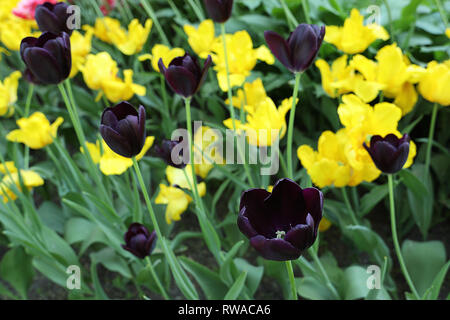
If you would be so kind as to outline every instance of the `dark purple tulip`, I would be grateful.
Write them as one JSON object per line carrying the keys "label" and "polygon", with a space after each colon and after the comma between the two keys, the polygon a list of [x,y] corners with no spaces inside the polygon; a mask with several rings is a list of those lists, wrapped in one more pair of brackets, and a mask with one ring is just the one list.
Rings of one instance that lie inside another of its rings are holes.
{"label": "dark purple tulip", "polygon": [[372,136],[370,142],[370,147],[363,143],[364,148],[368,151],[374,163],[379,170],[385,173],[392,174],[401,170],[407,161],[409,153],[410,142],[410,138],[408,134],[403,135],[403,137],[399,139],[395,134],[389,134],[383,138],[381,136],[377,135]]}
{"label": "dark purple tulip", "polygon": [[204,3],[209,16],[212,20],[218,23],[223,23],[227,21],[230,17],[232,12],[233,2],[233,0],[204,0]]}
{"label": "dark purple tulip", "polygon": [[156,233],[154,230],[151,234],[148,230],[144,225],[137,223],[132,223],[129,228],[124,237],[125,241],[125,245],[121,245],[124,249],[130,252],[138,258],[143,259],[151,254],[156,245],[157,239]]}
{"label": "dark purple tulip", "polygon": [[146,113],[144,108],[141,104],[138,111],[130,104],[124,101],[111,108],[106,108],[103,113],[101,119],[100,132],[107,145],[116,153],[124,157],[131,158],[139,154],[143,147],[145,140],[146,132],[145,125]]}
{"label": "dark purple tulip", "polygon": [[45,2],[45,3],[36,7],[35,14],[35,19],[39,27],[42,32],[48,31],[57,34],[61,32],[65,32],[71,35],[73,30],[68,27],[67,22],[68,18],[72,15],[68,13],[69,4],[62,2],[57,3],[53,4],[49,2]]}
{"label": "dark purple tulip", "polygon": [[264,36],[267,43],[271,51],[280,62],[292,72],[304,72],[313,62],[318,53],[325,35],[325,26],[320,27],[316,25],[304,24],[300,24],[290,35],[287,40],[287,41],[278,34],[272,31],[265,31]]}
{"label": "dark purple tulip", "polygon": [[290,179],[285,178],[278,181],[273,188],[272,193],[262,189],[251,189],[244,192],[240,202],[240,210],[237,223],[240,230],[250,239],[250,243],[265,259],[281,261],[294,260],[300,257],[303,251],[311,246],[315,242],[320,221],[322,217],[323,195],[321,191],[315,188],[307,188],[302,190],[300,186]]}
{"label": "dark purple tulip", "polygon": [[21,57],[27,68],[25,71],[25,76],[28,81],[37,84],[58,84],[67,78],[70,73],[72,64],[71,55],[70,38],[68,34],[64,32],[58,35],[48,32],[44,32],[39,38],[31,37],[27,37],[22,40],[20,48]]}
{"label": "dark purple tulip", "polygon": [[[183,142],[183,138],[181,136],[178,141],[172,140],[163,139],[160,145],[154,145],[154,153],[165,162],[169,165],[176,168],[181,169],[185,167],[187,162],[183,161],[183,149],[185,148],[181,148],[178,154],[176,153],[172,154],[177,146],[182,147]],[[186,144],[186,148],[188,143],[183,143]]]}
{"label": "dark purple tulip", "polygon": [[185,56],[178,57],[172,60],[167,69],[164,64],[161,58],[158,64],[161,72],[169,85],[174,92],[186,98],[189,98],[197,92],[203,83],[207,74],[207,71],[210,66],[212,61],[209,55],[205,62],[203,69],[201,69],[196,59],[188,54],[183,55]]}

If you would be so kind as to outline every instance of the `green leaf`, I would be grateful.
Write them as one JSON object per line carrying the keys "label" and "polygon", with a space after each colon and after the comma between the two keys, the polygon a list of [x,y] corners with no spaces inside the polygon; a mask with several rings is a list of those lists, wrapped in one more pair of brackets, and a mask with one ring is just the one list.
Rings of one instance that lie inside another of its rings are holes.
{"label": "green leaf", "polygon": [[359,214],[361,216],[363,216],[367,214],[382,200],[386,197],[389,191],[388,189],[388,185],[384,183],[384,185],[375,186],[367,193],[361,198]]}
{"label": "green leaf", "polygon": [[410,240],[405,240],[402,245],[402,253],[406,267],[415,286],[420,296],[422,296],[432,284],[437,275],[444,265],[446,261],[446,253],[445,248],[442,242],[438,241],[418,242]]}
{"label": "green leaf", "polygon": [[242,291],[247,277],[247,271],[243,271],[240,275],[236,280],[230,289],[227,293],[224,298],[224,300],[234,300],[238,298]]}
{"label": "green leaf", "polygon": [[431,290],[430,294],[428,298],[431,300],[435,300],[438,298],[441,287],[445,278],[447,272],[450,266],[450,261],[448,261],[441,269],[435,278],[430,288]]}
{"label": "green leaf", "polygon": [[370,275],[367,274],[366,269],[360,266],[351,266],[346,268],[344,272],[343,276],[341,280],[344,299],[349,300],[353,300],[362,298],[367,296],[369,289],[367,285],[367,280]]}
{"label": "green leaf", "polygon": [[63,209],[54,203],[49,201],[44,201],[40,206],[38,210],[39,215],[46,226],[55,231],[61,234],[64,232],[64,224],[67,218],[64,213]]}
{"label": "green leaf", "polygon": [[387,246],[381,237],[376,233],[370,229],[364,226],[358,225],[353,225],[347,226],[343,229],[345,235],[349,237],[353,241],[357,248],[368,253],[379,265],[383,265],[384,261],[384,257],[388,257],[389,261],[388,265],[392,265],[390,257],[389,250]]}
{"label": "green leaf", "polygon": [[180,257],[181,264],[196,280],[202,289],[205,295],[208,300],[215,300],[222,299],[227,292],[227,288],[220,278],[219,275],[208,268],[186,257]]}
{"label": "green leaf", "polygon": [[0,263],[0,278],[7,281],[20,295],[22,299],[26,299],[28,289],[33,281],[34,273],[31,261],[32,261],[31,257],[27,255],[22,247],[16,247],[9,250],[3,257]]}
{"label": "green leaf", "polygon": [[413,192],[415,196],[421,199],[428,196],[428,191],[424,184],[410,171],[406,169],[399,171],[399,175],[402,179],[403,184],[404,183],[407,188]]}
{"label": "green leaf", "polygon": [[130,279],[133,277],[131,272],[126,262],[121,256],[117,255],[115,251],[111,248],[107,247],[95,253],[90,254],[91,259],[97,261],[103,265],[107,269],[111,271],[119,273],[126,278]]}
{"label": "green leaf", "polygon": [[95,298],[101,300],[109,300],[109,298],[104,291],[101,285],[100,281],[98,277],[97,270],[97,262],[94,260],[92,260],[91,269],[91,276],[93,281],[95,293]]}
{"label": "green leaf", "polygon": [[259,266],[257,267],[252,265],[245,260],[240,258],[235,258],[234,261],[235,265],[239,272],[248,271],[247,283],[246,284],[246,289],[248,289],[250,295],[253,296],[258,288],[261,280],[264,273],[264,268],[263,266]]}
{"label": "green leaf", "polygon": [[305,298],[313,300],[333,300],[334,297],[331,291],[323,284],[318,280],[312,277],[296,278],[297,291],[299,295]]}
{"label": "green leaf", "polygon": [[431,178],[426,169],[424,165],[420,164],[416,164],[411,168],[411,172],[415,175],[415,177],[419,180],[423,182],[427,191],[427,196],[425,197],[418,196],[417,193],[412,191],[408,188],[407,192],[407,196],[410,208],[415,221],[421,232],[424,237],[426,237],[428,232],[429,227],[431,223],[433,212],[433,187]]}
{"label": "green leaf", "polygon": [[234,257],[244,242],[242,239],[241,241],[237,242],[226,255],[222,264],[219,271],[220,278],[226,283],[230,285],[233,281],[232,272],[231,267],[232,269],[232,262]]}

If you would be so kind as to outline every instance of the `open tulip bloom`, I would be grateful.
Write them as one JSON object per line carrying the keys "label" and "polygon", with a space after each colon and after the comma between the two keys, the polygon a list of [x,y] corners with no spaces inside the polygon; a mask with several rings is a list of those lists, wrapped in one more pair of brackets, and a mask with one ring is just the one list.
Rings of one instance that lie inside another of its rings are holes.
{"label": "open tulip bloom", "polygon": [[20,51],[21,57],[27,68],[25,71],[25,76],[27,80],[35,84],[58,84],[67,79],[70,73],[72,65],[71,54],[70,38],[68,34],[64,32],[58,35],[50,32],[44,32],[39,38],[31,37],[27,37],[22,40],[20,47]]}
{"label": "open tulip bloom", "polygon": [[186,98],[193,96],[200,88],[206,77],[208,69],[213,61],[209,55],[204,64],[203,69],[201,69],[196,59],[188,54],[185,54],[184,56],[173,59],[167,68],[164,64],[162,58],[159,60],[158,64],[161,72],[169,85],[174,92]]}
{"label": "open tulip bloom", "polygon": [[124,238],[126,244],[121,246],[126,250],[130,252],[138,258],[143,259],[151,254],[156,245],[157,239],[156,233],[154,230],[151,234],[148,230],[144,225],[138,223],[134,223],[129,226],[127,233],[126,231]]}
{"label": "open tulip bloom", "polygon": [[124,157],[131,158],[139,154],[144,146],[146,133],[145,122],[146,115],[145,108],[141,105],[137,111],[132,105],[127,102],[121,102],[115,106],[104,110],[101,119],[100,132],[107,145],[116,153]]}
{"label": "open tulip bloom", "polygon": [[286,178],[280,180],[275,184],[271,193],[263,189],[251,189],[244,192],[241,198],[238,220],[238,226],[242,233],[250,239],[250,243],[265,259],[281,261],[295,260],[308,248],[313,244],[317,236],[319,223],[322,218],[323,200],[323,195],[321,191],[315,188],[309,188],[303,189],[292,180]]}
{"label": "open tulip bloom", "polygon": [[398,138],[395,134],[389,134],[383,138],[383,137],[377,135],[372,136],[370,142],[370,148],[364,143],[363,145],[370,155],[377,168],[384,173],[391,174],[395,173],[401,170],[407,161],[410,147],[410,138],[408,134],[405,134],[402,138]]}
{"label": "open tulip bloom", "polygon": [[320,27],[316,25],[304,24],[300,24],[289,36],[287,40],[286,40],[274,31],[265,31],[264,36],[269,48],[276,58],[287,68],[294,73],[305,71],[313,62],[319,51],[325,35],[325,26]]}

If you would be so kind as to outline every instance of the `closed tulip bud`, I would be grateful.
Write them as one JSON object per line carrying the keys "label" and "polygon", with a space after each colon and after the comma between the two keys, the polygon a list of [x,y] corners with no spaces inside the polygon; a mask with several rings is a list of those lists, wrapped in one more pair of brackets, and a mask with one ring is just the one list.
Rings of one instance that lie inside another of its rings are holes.
{"label": "closed tulip bud", "polygon": [[39,38],[31,37],[27,37],[22,40],[20,48],[21,57],[27,68],[25,71],[25,78],[29,81],[36,84],[58,84],[69,77],[72,65],[71,54],[70,38],[68,34],[64,32],[58,35],[50,32],[44,32]]}
{"label": "closed tulip bud", "polygon": [[178,57],[172,60],[167,68],[165,66],[162,59],[160,59],[158,65],[168,84],[174,92],[186,98],[189,98],[197,92],[203,83],[207,74],[208,69],[210,66],[212,61],[210,56],[208,56],[204,64],[203,69],[201,69],[196,59],[188,54],[183,55],[185,56]]}
{"label": "closed tulip bud", "polygon": [[232,12],[233,2],[233,0],[204,0],[204,3],[209,16],[212,20],[218,23],[223,23],[227,21],[230,17]]}
{"label": "closed tulip bud", "polygon": [[385,173],[390,174],[396,173],[402,169],[408,159],[410,143],[410,137],[406,133],[400,140],[395,134],[389,134],[383,138],[381,136],[377,135],[372,136],[370,142],[370,148],[364,142],[363,146],[369,153],[374,163],[379,170]]}
{"label": "closed tulip bud", "polygon": [[263,189],[251,189],[244,192],[240,202],[240,210],[237,223],[241,232],[249,238],[251,246],[257,250],[265,259],[280,261],[294,260],[300,257],[303,251],[310,247],[316,239],[320,220],[322,219],[323,195],[321,191],[315,188],[307,188],[302,190],[300,186],[290,179],[281,179],[274,186],[271,193]]}
{"label": "closed tulip bud", "polygon": [[71,15],[68,12],[69,5],[67,3],[61,2],[54,4],[48,2],[37,6],[35,12],[35,19],[39,27],[42,32],[48,31],[57,34],[61,32],[65,32],[70,35],[74,31],[67,26],[67,21]]}
{"label": "closed tulip bud", "polygon": [[146,133],[145,125],[146,113],[144,107],[140,106],[138,112],[133,106],[127,102],[121,102],[115,106],[104,110],[101,119],[100,132],[107,145],[116,153],[124,157],[131,158],[139,154],[141,151],[144,145]]}
{"label": "closed tulip bud", "polygon": [[121,245],[124,249],[130,252],[138,258],[143,259],[151,254],[154,249],[156,245],[157,239],[156,233],[154,230],[151,234],[148,230],[144,225],[138,223],[134,223],[129,226],[129,228],[124,237],[125,241],[125,245]]}
{"label": "closed tulip bud", "polygon": [[265,39],[271,51],[280,62],[292,72],[303,72],[312,64],[319,51],[325,35],[325,26],[320,27],[316,25],[304,24],[300,24],[290,35],[287,40],[283,38],[278,34],[272,31],[266,31],[264,34]]}
{"label": "closed tulip bud", "polygon": [[[187,161],[183,161],[183,149],[184,151],[183,145],[186,144],[187,149],[187,143],[184,143],[182,137],[177,141],[164,139],[160,145],[155,145],[154,149],[154,153],[165,162],[169,165],[176,168],[181,169],[187,166],[186,165]],[[179,152],[178,150],[179,147]]]}

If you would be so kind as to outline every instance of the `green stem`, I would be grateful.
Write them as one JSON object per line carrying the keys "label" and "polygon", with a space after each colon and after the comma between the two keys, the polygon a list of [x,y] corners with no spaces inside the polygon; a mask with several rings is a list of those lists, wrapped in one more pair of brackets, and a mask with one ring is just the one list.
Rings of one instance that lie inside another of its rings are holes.
{"label": "green stem", "polygon": [[205,17],[203,13],[193,0],[188,0],[189,3],[197,17],[199,21],[204,21],[205,19]]}
{"label": "green stem", "polygon": [[293,170],[292,151],[293,135],[295,115],[296,107],[297,103],[297,99],[301,74],[299,72],[295,74],[295,84],[293,94],[292,108],[290,112],[288,131],[287,144],[287,159],[288,173],[288,177],[293,180]]}
{"label": "green stem", "polygon": [[291,296],[292,294],[291,300],[297,300],[297,291],[295,281],[292,264],[290,260],[286,261],[285,260],[286,268],[288,273],[291,289]]}
{"label": "green stem", "polygon": [[350,215],[354,225],[358,225],[359,224],[354,211],[348,197],[347,192],[345,187],[342,187],[341,189],[344,200],[344,202],[347,207],[348,211]]}
{"label": "green stem", "polygon": [[430,126],[426,152],[425,165],[425,169],[427,173],[429,172],[429,168],[431,159],[431,154],[433,142],[436,120],[438,108],[438,104],[436,102],[433,107],[431,118]]}
{"label": "green stem", "polygon": [[165,300],[170,300],[170,298],[166,292],[159,279],[155,271],[151,262],[150,257],[146,257],[147,265],[147,266],[159,289]]}
{"label": "green stem", "polygon": [[[226,38],[225,25],[223,22],[221,25],[221,33],[223,45],[227,78],[228,93],[229,107],[230,115],[232,120],[233,130],[235,134],[237,133],[235,120],[235,116],[234,107],[232,101],[233,97],[232,95],[232,91],[230,79],[229,65],[227,51]],[[246,161],[245,153],[240,147],[238,142],[237,148],[239,155],[243,162],[245,172],[247,176],[249,182],[252,187],[256,186],[252,177]]]}
{"label": "green stem", "polygon": [[161,39],[165,45],[170,47],[170,43],[162,28],[156,15],[153,9],[150,4],[147,0],[142,0],[141,3],[144,9],[150,17],[155,25],[159,34],[161,38]]}
{"label": "green stem", "polygon": [[308,250],[308,252],[312,257],[316,265],[318,266],[319,270],[326,282],[327,287],[328,287],[336,298],[337,300],[340,297],[336,289],[330,280],[327,273],[320,260],[315,250],[311,247]]}
{"label": "green stem", "polygon": [[[34,90],[34,86],[33,84],[29,84],[28,89],[28,93],[27,95],[25,108],[24,112],[23,117],[27,118],[29,114],[30,110],[31,103],[33,95]],[[24,152],[24,168],[27,169],[29,168],[29,147],[25,145]]]}
{"label": "green stem", "polygon": [[302,6],[306,21],[309,24],[311,24],[311,20],[309,12],[309,7],[308,0],[302,0]]}
{"label": "green stem", "polygon": [[442,21],[443,21],[445,28],[448,28],[448,20],[442,5],[440,1],[441,0],[435,0],[436,5],[440,13]]}
{"label": "green stem", "polygon": [[295,17],[293,15],[289,8],[286,4],[284,0],[280,0],[281,6],[282,6],[286,16],[288,24],[290,29],[293,29],[299,24]]}
{"label": "green stem", "polygon": [[163,239],[159,226],[157,222],[156,216],[152,206],[148,192],[141,173],[139,166],[135,157],[132,158],[134,168],[145,200],[154,229],[159,239]]}
{"label": "green stem", "polygon": [[391,10],[387,0],[383,0],[383,2],[385,5],[387,10],[389,26],[391,37],[392,42],[395,42],[394,39],[393,23]]}
{"label": "green stem", "polygon": [[415,297],[416,297],[419,301],[420,297],[410,277],[402,256],[398,239],[396,227],[395,206],[394,201],[394,197],[393,178],[392,174],[388,174],[389,195],[390,205],[391,228],[394,245],[395,249],[402,271],[407,282],[411,290]]}

